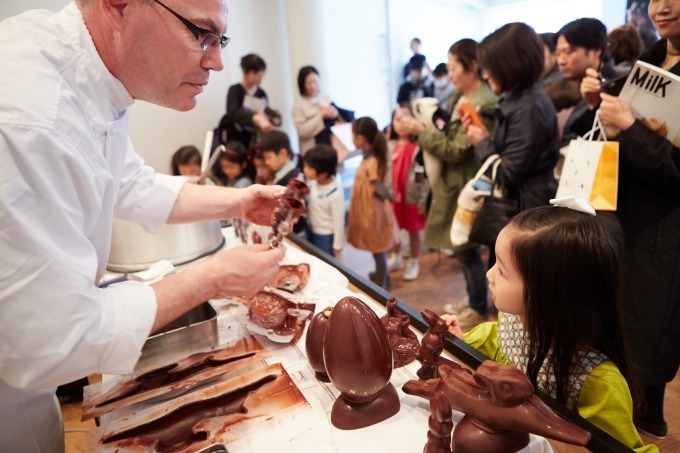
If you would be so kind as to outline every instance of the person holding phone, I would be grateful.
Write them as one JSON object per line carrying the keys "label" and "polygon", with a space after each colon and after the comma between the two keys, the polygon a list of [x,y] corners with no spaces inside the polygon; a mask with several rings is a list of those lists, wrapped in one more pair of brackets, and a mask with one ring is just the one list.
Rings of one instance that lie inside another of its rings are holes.
{"label": "person holding phone", "polygon": [[470,243],[456,248],[451,243],[450,232],[459,196],[467,181],[474,177],[479,167],[474,155],[473,146],[468,140],[462,120],[461,111],[472,112],[480,121],[479,126],[494,132],[494,122],[498,107],[498,98],[481,76],[481,70],[477,59],[478,43],[471,39],[462,39],[451,46],[448,52],[448,75],[457,89],[449,105],[450,120],[442,132],[432,126],[427,128],[414,118],[408,118],[411,134],[420,136],[418,140],[421,149],[442,160],[440,175],[428,175],[433,181],[431,204],[427,213],[424,242],[427,247],[454,251],[462,266],[467,289],[467,303],[462,304],[450,303],[445,305],[444,311],[458,316],[464,326],[473,326],[488,319],[487,302],[487,282],[479,245]]}

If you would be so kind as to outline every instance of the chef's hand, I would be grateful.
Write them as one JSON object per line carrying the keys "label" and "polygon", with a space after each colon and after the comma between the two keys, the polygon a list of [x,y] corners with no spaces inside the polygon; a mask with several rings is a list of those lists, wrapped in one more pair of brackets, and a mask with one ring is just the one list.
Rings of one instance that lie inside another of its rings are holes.
{"label": "chef's hand", "polygon": [[447,323],[449,332],[450,333],[459,338],[463,339],[464,335],[458,319],[458,316],[454,315],[446,314],[439,316]]}
{"label": "chef's hand", "polygon": [[602,93],[602,79],[599,72],[592,68],[587,68],[586,71],[585,76],[582,80],[580,87],[581,94],[586,104],[590,110],[594,109],[600,102],[600,93]]}
{"label": "chef's hand", "polygon": [[602,93],[601,96],[602,101],[599,110],[599,116],[603,126],[608,127],[614,127],[620,130],[625,130],[632,126],[635,121],[630,105],[625,101],[617,97]]}
{"label": "chef's hand", "polygon": [[282,195],[285,191],[285,187],[274,185],[265,185],[255,184],[243,189],[241,203],[241,217],[253,223],[261,225],[269,226],[271,222],[273,211]]}
{"label": "chef's hand", "polygon": [[220,296],[250,296],[261,290],[263,286],[271,280],[278,271],[280,262],[285,254],[283,247],[273,248],[266,245],[257,245],[247,246],[243,245],[217,253],[205,264],[216,287],[216,293]]}

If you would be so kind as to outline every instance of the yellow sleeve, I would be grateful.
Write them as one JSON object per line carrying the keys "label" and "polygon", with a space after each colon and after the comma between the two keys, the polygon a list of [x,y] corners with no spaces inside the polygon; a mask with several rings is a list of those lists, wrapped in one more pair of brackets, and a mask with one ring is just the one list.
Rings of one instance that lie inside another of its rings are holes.
{"label": "yellow sleeve", "polygon": [[491,359],[498,363],[505,365],[513,365],[502,353],[499,347],[498,340],[498,322],[487,322],[481,324],[464,334],[464,341]]}
{"label": "yellow sleeve", "polygon": [[632,400],[626,380],[621,374],[615,364],[611,362],[605,362],[594,369],[586,379],[579,393],[576,404],[578,413],[583,417],[627,446],[639,453],[658,452],[658,448],[654,444],[644,445],[633,423],[632,408]]}

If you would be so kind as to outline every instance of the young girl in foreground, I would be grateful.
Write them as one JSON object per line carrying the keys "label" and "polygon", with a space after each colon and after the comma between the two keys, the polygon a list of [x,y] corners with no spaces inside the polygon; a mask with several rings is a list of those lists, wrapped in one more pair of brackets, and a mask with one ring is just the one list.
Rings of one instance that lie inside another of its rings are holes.
{"label": "young girl in foreground", "polygon": [[354,121],[352,125],[352,134],[355,147],[363,151],[363,160],[358,168],[352,190],[349,209],[347,233],[347,241],[355,247],[372,252],[376,265],[374,282],[383,288],[387,288],[387,252],[391,246],[393,235],[393,215],[387,197],[386,184],[392,184],[386,180],[387,168],[387,146],[385,136],[378,130],[376,122],[372,118],[364,117]]}
{"label": "young girl in foreground", "polygon": [[499,312],[499,323],[483,323],[463,336],[456,315],[444,315],[451,332],[499,363],[515,366],[525,372],[533,384],[623,443],[639,452],[659,451],[652,445],[644,446],[633,424],[633,406],[636,387],[627,354],[620,322],[620,280],[622,241],[623,236],[616,218],[606,215],[592,215],[561,207],[540,207],[521,212],[501,232],[496,243],[496,263],[487,273],[491,296]]}

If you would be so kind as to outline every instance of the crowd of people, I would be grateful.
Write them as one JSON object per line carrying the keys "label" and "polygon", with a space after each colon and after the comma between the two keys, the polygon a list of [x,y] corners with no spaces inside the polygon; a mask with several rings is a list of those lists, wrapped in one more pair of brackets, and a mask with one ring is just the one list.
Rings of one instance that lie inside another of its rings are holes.
{"label": "crowd of people", "polygon": [[[627,103],[603,93],[603,81],[625,78],[638,57],[676,73],[680,70],[676,52],[680,29],[658,26],[662,39],[647,49],[638,30],[630,23],[610,31],[598,19],[584,18],[569,22],[556,32],[537,35],[531,27],[521,23],[506,24],[479,42],[462,38],[450,47],[446,60],[432,71],[416,37],[411,43],[413,54],[405,66],[391,122],[382,129],[371,117],[356,118],[319,93],[319,73],[312,65],[301,68],[298,79],[299,98],[292,111],[300,142],[297,167],[286,134],[271,130],[264,110],[254,111],[229,94],[227,116],[245,118],[254,132],[243,145],[266,156],[274,135],[282,161],[265,157],[265,164],[275,176],[268,181],[281,184],[301,172],[312,185],[305,234],[308,240],[333,256],[341,252],[345,238],[353,247],[371,252],[376,268],[368,277],[379,286],[390,288],[389,272],[404,268],[403,280],[417,280],[420,270],[418,259],[423,247],[450,252],[461,262],[468,294],[467,305],[448,304],[444,309],[455,328],[472,327],[489,320],[487,269],[518,266],[518,259],[507,256],[504,264],[496,261],[497,244],[490,244],[488,264],[483,262],[480,244],[451,245],[450,232],[461,190],[489,157],[501,155],[496,178],[504,197],[514,201],[517,214],[547,205],[555,195],[563,160],[571,140],[588,132],[598,111],[603,125],[620,128],[621,164],[618,217],[623,232],[606,225],[611,234],[621,234],[622,263],[624,289],[607,299],[613,306],[591,315],[619,342],[612,346],[602,339],[574,333],[573,340],[598,352],[601,363],[614,363],[631,389],[634,400],[617,394],[616,427],[607,430],[630,446],[644,450],[633,426],[663,438],[667,429],[663,416],[664,385],[674,377],[679,355],[668,348],[674,333],[665,316],[671,312],[677,320],[677,272],[671,264],[678,256],[678,244],[672,242],[671,235],[679,233],[677,196],[672,195],[680,184],[678,148],[634,119]],[[579,349],[562,350],[554,339],[563,335],[557,332],[546,333],[542,323],[552,322],[534,306],[536,313],[518,310],[501,313],[499,329],[507,329],[512,313],[530,317],[529,335],[539,335],[540,346],[530,346],[529,376],[544,389],[547,384],[536,378],[545,358],[547,338],[565,363],[551,394],[587,414],[595,403],[570,399],[573,391],[567,365]],[[346,222],[343,193],[335,174],[339,154],[333,146],[331,126],[352,121],[353,143],[364,156],[354,179]],[[437,98],[438,113],[447,120],[444,127],[413,116],[412,101],[425,97]],[[675,15],[674,4],[652,2],[650,14],[662,17]],[[265,94],[258,86],[245,84],[249,78],[261,80],[244,67],[244,80],[235,91]],[[524,269],[514,272],[527,285],[531,282]],[[533,231],[542,229],[525,220],[522,229]],[[602,427],[608,425],[597,413],[591,420]],[[608,364],[604,369],[595,366],[594,376],[611,371]],[[554,306],[556,313],[567,314],[567,308]],[[437,166],[427,167],[426,159],[436,160]],[[521,222],[514,220],[511,228],[517,231]],[[470,103],[473,114],[460,107]],[[556,221],[541,219],[549,225],[552,229]],[[409,253],[405,266],[401,253]],[[619,315],[624,331],[617,328]],[[402,229],[408,239],[402,244]]]}
{"label": "crowd of people", "polygon": [[[252,53],[241,58],[243,80],[229,88],[225,114],[214,131],[219,158],[209,173],[214,184],[188,184],[156,175],[142,163],[127,140],[127,109],[134,97],[180,110],[193,108],[196,92],[171,89],[172,73],[147,81],[158,62],[157,49],[162,48],[164,58],[209,70],[223,69],[219,50],[225,46],[226,7],[220,1],[210,14],[214,30],[199,28],[159,0],[122,9],[94,0],[80,0],[56,15],[47,28],[41,16],[28,14],[2,25],[0,45],[10,61],[30,60],[47,68],[30,76],[33,87],[52,87],[52,79],[63,81],[64,90],[44,90],[59,110],[43,109],[43,98],[17,99],[26,81],[4,73],[0,93],[7,108],[0,109],[0,151],[13,170],[1,174],[4,259],[0,271],[1,282],[18,277],[18,283],[1,286],[3,343],[0,347],[0,449],[58,451],[59,430],[36,432],[23,439],[15,426],[42,426],[54,422],[53,387],[92,372],[129,373],[148,334],[209,297],[252,294],[274,275],[284,251],[253,246],[224,251],[194,268],[146,288],[129,282],[105,291],[94,286],[105,268],[112,216],[141,221],[152,231],[163,224],[242,216],[266,225],[283,186],[294,178],[305,178],[310,186],[306,214],[294,231],[330,255],[338,255],[346,242],[373,255],[376,270],[369,277],[378,285],[389,289],[390,271],[404,266],[404,280],[417,280],[422,247],[452,252],[462,265],[469,299],[464,307],[448,306],[446,317],[450,330],[497,361],[521,368],[535,385],[635,451],[656,451],[653,445],[644,446],[637,430],[662,438],[668,433],[663,408],[665,386],[676,375],[680,361],[677,345],[680,320],[680,149],[635,117],[629,104],[603,89],[604,84],[625,76],[637,59],[680,75],[680,2],[673,0],[651,0],[648,15],[661,39],[651,42],[649,28],[642,35],[633,23],[610,31],[597,19],[583,18],[568,23],[555,33],[538,34],[525,23],[506,24],[480,41],[461,39],[450,46],[446,63],[431,70],[416,38],[411,43],[413,54],[404,68],[391,122],[383,127],[367,116],[358,118],[319,92],[320,72],[313,66],[301,67],[297,81],[299,96],[292,113],[300,144],[296,151],[289,136],[280,130],[282,114],[273,107],[261,86],[267,67],[263,58]],[[604,126],[617,128],[620,147],[618,205],[615,214],[579,212],[565,207],[547,207],[557,191],[561,163],[572,139],[587,133],[597,115]],[[454,246],[449,236],[461,192],[483,164],[497,154],[501,159],[494,172],[502,197],[514,203],[513,219],[492,239],[486,266],[478,242]],[[16,319],[25,318],[25,300],[39,301],[48,298],[38,281],[56,281],[65,300],[49,315],[75,324],[68,333],[48,319],[34,324],[49,340],[30,342]],[[332,127],[351,123],[353,145],[363,157],[353,182],[348,213],[337,173],[340,146]],[[171,157],[172,174],[199,177],[202,157],[195,147],[185,146]],[[422,97],[435,97],[441,123],[416,117],[411,104]],[[50,47],[29,53],[6,43],[18,35]],[[191,46],[168,47],[159,43],[168,34],[166,22]],[[135,13],[164,23],[157,30],[135,25]],[[54,170],[54,176],[36,177],[29,159]],[[489,294],[499,311],[498,322],[489,322]],[[181,5],[196,17],[205,15],[198,6]],[[95,94],[82,87],[83,79],[99,88]],[[86,61],[66,72],[64,61]],[[50,229],[42,228],[41,216],[50,213]],[[29,399],[37,411],[21,411]],[[125,329],[121,316],[135,320]],[[41,252],[26,253],[27,243]],[[68,36],[70,41],[40,38]],[[149,50],[137,43],[152,40]],[[409,251],[405,267],[401,252]],[[44,266],[56,259],[60,267]],[[461,328],[477,326],[465,335]]]}

